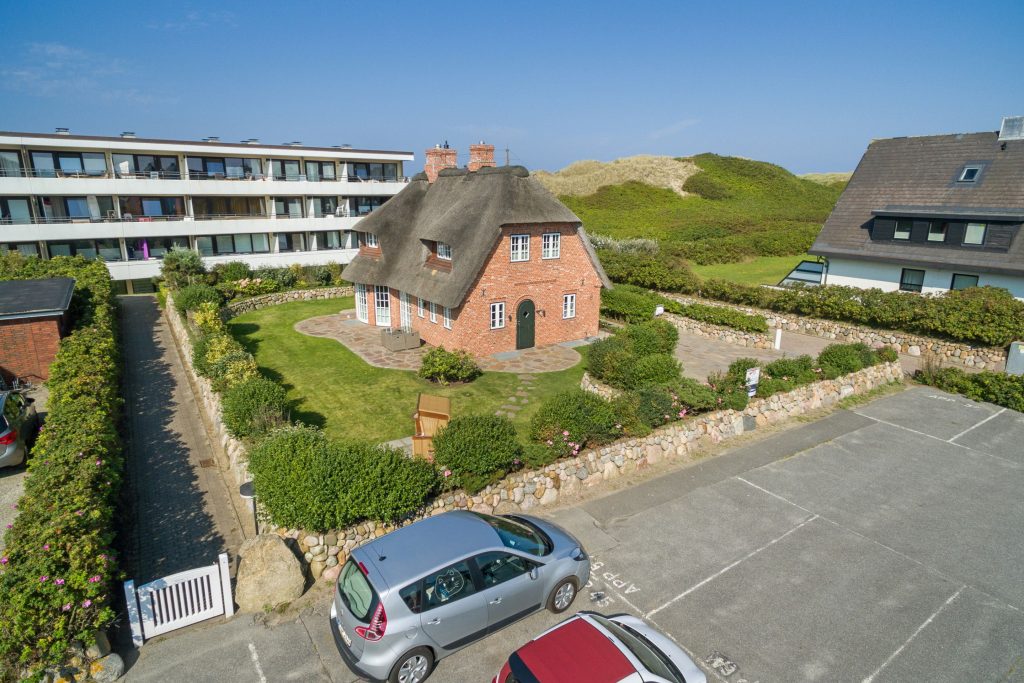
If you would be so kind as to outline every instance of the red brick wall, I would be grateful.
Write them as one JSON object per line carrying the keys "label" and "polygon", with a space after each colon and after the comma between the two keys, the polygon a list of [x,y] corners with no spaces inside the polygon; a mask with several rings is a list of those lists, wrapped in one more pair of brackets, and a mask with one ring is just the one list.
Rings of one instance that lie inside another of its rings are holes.
{"label": "red brick wall", "polygon": [[[535,346],[545,346],[595,335],[599,328],[600,280],[584,249],[574,226],[551,224],[503,228],[502,236],[461,307],[452,311],[452,330],[444,329],[442,308],[437,309],[437,323],[429,323],[429,307],[423,319],[418,317],[415,297],[411,298],[413,328],[419,330],[422,338],[431,345],[442,345],[449,349],[463,348],[478,356],[516,350],[516,310],[522,300],[531,299],[535,305]],[[512,263],[510,257],[510,234],[530,234],[530,261]],[[542,259],[542,233],[557,232],[561,234],[560,258]],[[505,328],[490,330],[490,303],[505,302]],[[571,319],[562,319],[563,294],[576,294],[576,317]],[[392,290],[392,326],[399,326],[398,293]]]}
{"label": "red brick wall", "polygon": [[60,338],[60,317],[56,317],[0,321],[0,373],[8,380],[14,377],[26,377],[35,380],[44,380],[48,378],[49,366],[56,354]]}

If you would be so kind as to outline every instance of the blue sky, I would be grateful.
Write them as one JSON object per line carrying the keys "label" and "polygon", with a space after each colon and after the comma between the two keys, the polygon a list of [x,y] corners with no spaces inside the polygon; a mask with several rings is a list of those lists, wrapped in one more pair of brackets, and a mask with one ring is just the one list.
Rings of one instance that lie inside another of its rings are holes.
{"label": "blue sky", "polygon": [[461,152],[480,138],[511,151],[512,161],[533,168],[556,169],[578,159],[609,159],[639,153],[686,155],[709,151],[771,161],[797,172],[852,170],[871,138],[997,129],[1002,115],[1024,115],[1024,56],[1018,31],[1024,23],[1024,3],[1019,0],[962,2],[809,1],[805,2],[443,2],[127,2],[25,3],[0,0],[6,48],[0,66],[0,129],[45,132],[62,125],[76,133],[109,135],[132,129],[141,137],[240,139],[412,150],[421,164],[423,149],[446,139]]}

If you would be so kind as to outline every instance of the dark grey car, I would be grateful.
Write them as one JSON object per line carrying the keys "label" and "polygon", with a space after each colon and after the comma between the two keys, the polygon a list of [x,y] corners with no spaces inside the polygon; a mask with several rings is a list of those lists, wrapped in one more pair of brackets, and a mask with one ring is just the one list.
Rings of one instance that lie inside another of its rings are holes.
{"label": "dark grey car", "polygon": [[330,627],[345,663],[359,676],[396,683],[419,683],[428,677],[437,661],[482,637],[545,607],[556,613],[566,610],[589,578],[590,561],[578,540],[552,523],[524,515],[495,516],[465,511],[453,511],[411,524],[356,548],[342,569],[332,605]]}

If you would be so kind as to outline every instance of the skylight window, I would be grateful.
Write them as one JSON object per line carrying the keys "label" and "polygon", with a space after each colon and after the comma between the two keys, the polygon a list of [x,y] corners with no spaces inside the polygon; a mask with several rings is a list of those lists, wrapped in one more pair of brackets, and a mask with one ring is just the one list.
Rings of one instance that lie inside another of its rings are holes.
{"label": "skylight window", "polygon": [[981,166],[965,166],[962,170],[957,182],[968,183],[972,183],[976,181],[981,171]]}

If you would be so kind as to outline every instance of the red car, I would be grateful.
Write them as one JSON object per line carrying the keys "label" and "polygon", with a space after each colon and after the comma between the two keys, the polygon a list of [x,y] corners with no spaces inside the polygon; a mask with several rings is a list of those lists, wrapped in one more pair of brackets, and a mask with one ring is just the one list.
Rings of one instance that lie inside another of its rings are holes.
{"label": "red car", "polygon": [[491,683],[573,683],[585,681],[589,683],[706,683],[706,677],[683,650],[668,637],[649,626],[641,619],[628,615],[605,616],[590,612],[580,612],[531,641],[512,654]]}

